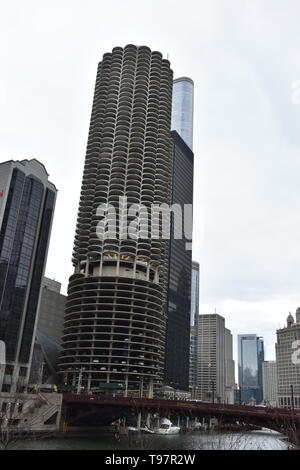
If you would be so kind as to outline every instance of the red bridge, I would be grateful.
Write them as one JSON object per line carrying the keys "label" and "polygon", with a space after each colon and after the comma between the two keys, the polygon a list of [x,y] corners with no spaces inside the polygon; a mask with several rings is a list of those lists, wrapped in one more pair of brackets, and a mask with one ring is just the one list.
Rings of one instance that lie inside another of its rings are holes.
{"label": "red bridge", "polygon": [[225,423],[241,422],[246,424],[250,424],[278,431],[287,436],[290,441],[297,445],[300,445],[300,410],[253,406],[216,404],[204,402],[126,397],[99,396],[95,395],[75,394],[64,394],[63,402],[64,404],[64,418],[66,423],[70,426],[85,426],[108,425],[117,419],[136,416],[139,412],[146,413],[158,413],[162,416],[199,418],[208,417],[214,417]]}

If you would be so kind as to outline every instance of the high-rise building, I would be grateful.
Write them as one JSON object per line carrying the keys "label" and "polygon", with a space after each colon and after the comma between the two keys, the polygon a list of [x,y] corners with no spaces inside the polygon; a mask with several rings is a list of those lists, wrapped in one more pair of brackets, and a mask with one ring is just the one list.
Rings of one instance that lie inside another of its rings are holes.
{"label": "high-rise building", "polygon": [[193,80],[187,77],[182,77],[174,80],[173,85],[172,114],[171,129],[177,131],[182,138],[192,151],[193,148],[193,125],[194,103],[194,84]]}
{"label": "high-rise building", "polygon": [[277,330],[276,356],[277,372],[277,381],[278,385],[277,394],[278,405],[281,407],[290,407],[300,408],[300,326],[300,308],[298,308],[296,312],[296,322],[291,312],[287,318],[287,326]]}
{"label": "high-rise building", "polygon": [[235,392],[235,363],[233,359],[233,341],[231,331],[225,327],[225,403],[234,404],[235,398],[234,394]]}
{"label": "high-rise building", "polygon": [[66,301],[66,296],[61,293],[61,283],[51,279],[44,277],[42,283],[41,298],[38,316],[38,324],[37,329],[42,333],[60,345],[62,336],[63,329],[65,305]]}
{"label": "high-rise building", "polygon": [[193,399],[196,397],[197,373],[197,330],[198,326],[199,306],[199,297],[200,275],[200,267],[199,263],[193,261],[192,264],[191,289],[191,303],[190,326],[190,355],[189,378],[190,388]]}
{"label": "high-rise building", "polygon": [[[189,390],[189,374],[191,295],[191,283],[192,261],[191,241],[188,242],[184,235],[184,214],[183,210],[186,204],[192,206],[193,200],[193,153],[176,131],[172,131],[172,154],[173,158],[172,173],[172,207],[179,208],[178,212],[172,212],[169,263],[168,307],[167,316],[165,370],[165,383],[173,388],[183,390]],[[182,234],[182,238],[176,238],[178,228]]]}
{"label": "high-rise building", "polygon": [[56,383],[56,374],[59,356],[61,351],[61,343],[63,328],[66,296],[61,293],[61,283],[51,279],[44,277],[42,282],[41,297],[38,314],[38,321],[29,382],[32,384],[49,382],[52,378],[54,382],[51,383]]}
{"label": "high-rise building", "polygon": [[239,385],[242,402],[247,403],[255,402],[256,404],[261,403],[263,396],[262,371],[262,364],[264,360],[264,347],[263,338],[259,337],[255,334],[246,334],[244,335],[238,335],[238,365]]}
{"label": "high-rise building", "polygon": [[56,187],[48,181],[48,175],[43,165],[37,159],[18,161],[8,161],[0,164],[0,339],[5,343],[6,355],[6,369],[2,387],[3,391],[14,391],[20,387],[24,388],[28,381],[31,360],[37,321],[37,313],[40,295],[40,289],[45,266],[56,197]]}
{"label": "high-rise building", "polygon": [[225,397],[226,370],[225,368],[225,319],[221,316],[217,314],[207,314],[198,316],[198,337],[197,360],[197,398],[204,401],[225,402]]}
{"label": "high-rise building", "polygon": [[[151,217],[151,226],[149,231],[149,215],[160,214],[159,205],[171,203],[171,140],[170,133],[173,77],[169,61],[164,59],[160,53],[143,46],[128,45],[124,48],[118,47],[103,56],[98,68],[77,223],[73,257],[74,272],[69,281],[60,367],[65,382],[89,390],[108,387],[113,388],[115,384],[123,387],[125,393],[142,393],[147,387],[151,397],[153,386],[162,384],[164,372],[164,354],[166,327],[166,311],[169,263],[168,259],[169,241],[162,238],[160,224]],[[126,233],[129,224],[131,230],[137,227],[141,230],[133,236]]]}
{"label": "high-rise building", "polygon": [[263,401],[268,405],[273,406],[277,406],[277,368],[276,361],[264,361],[262,366],[263,386]]}

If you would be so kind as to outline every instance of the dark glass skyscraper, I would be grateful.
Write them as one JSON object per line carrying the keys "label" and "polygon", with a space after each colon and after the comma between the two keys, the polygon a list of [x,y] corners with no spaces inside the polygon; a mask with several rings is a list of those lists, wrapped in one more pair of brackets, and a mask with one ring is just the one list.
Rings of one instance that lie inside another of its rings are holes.
{"label": "dark glass skyscraper", "polygon": [[18,384],[25,386],[27,382],[32,353],[41,283],[45,266],[56,197],[56,188],[48,180],[48,175],[43,165],[35,159],[14,162],[10,161],[0,164],[0,340],[4,341],[6,352],[6,370],[3,390],[14,391]]}
{"label": "dark glass skyscraper", "polygon": [[[168,313],[167,320],[166,351],[165,374],[165,379],[167,384],[175,388],[185,390],[189,390],[189,367],[190,345],[191,280],[192,264],[192,254],[191,249],[187,249],[186,238],[175,239],[175,232],[173,232],[170,242],[169,265]],[[172,189],[172,205],[177,204],[183,209],[185,205],[192,205],[193,199],[193,153],[176,131],[172,131],[172,146],[173,166]],[[176,219],[173,214],[173,221]]]}
{"label": "dark glass skyscraper", "polygon": [[192,262],[191,289],[191,301],[190,324],[190,373],[189,371],[190,378],[189,378],[192,397],[195,397],[197,381],[197,327],[199,315],[199,296],[200,274],[200,265],[196,262]]}
{"label": "dark glass skyscraper", "polygon": [[[162,58],[162,54],[143,46],[128,45],[124,48],[117,47],[110,53],[105,53],[98,68],[77,223],[73,257],[75,272],[70,278],[66,306],[63,340],[63,353],[60,360],[60,370],[67,383],[82,387],[86,390],[113,388],[115,384],[120,384],[126,394],[147,388],[150,396],[155,383],[160,385],[163,375],[165,338],[167,280],[168,268],[168,241],[161,238],[159,225],[151,221],[151,235],[145,227],[149,221],[148,215],[156,211],[155,205],[169,204],[171,199],[171,170],[170,133],[173,75],[168,61]],[[123,232],[123,221],[127,218],[126,228],[136,221],[136,212],[141,231],[135,239]],[[115,231],[106,230],[106,222],[115,222]],[[108,207],[115,209],[109,214],[101,214]],[[140,204],[149,211],[139,212]]]}
{"label": "dark glass skyscraper", "polygon": [[257,403],[261,403],[263,397],[262,380],[262,364],[264,360],[264,347],[263,338],[258,337],[254,334],[250,334],[246,335],[238,335],[238,366],[239,384],[242,402],[248,403],[253,397]]}

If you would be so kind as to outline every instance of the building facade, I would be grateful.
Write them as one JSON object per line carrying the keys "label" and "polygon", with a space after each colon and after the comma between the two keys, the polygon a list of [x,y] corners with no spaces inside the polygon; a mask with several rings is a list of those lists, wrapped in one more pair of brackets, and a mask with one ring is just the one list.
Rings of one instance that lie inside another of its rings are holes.
{"label": "building facade", "polygon": [[277,406],[277,368],[276,361],[264,361],[262,365],[263,385],[263,399],[264,403],[270,406]]}
{"label": "building facade", "polygon": [[264,346],[263,339],[255,334],[248,334],[246,335],[238,335],[238,365],[239,385],[242,402],[247,404],[250,403],[254,403],[258,404],[262,402],[263,396],[262,369],[262,364],[264,360]]}
{"label": "building facade", "polygon": [[[118,47],[103,56],[98,68],[82,184],[73,255],[74,272],[69,281],[60,364],[60,370],[65,382],[88,391],[115,384],[121,384],[125,394],[135,393],[152,395],[153,386],[161,386],[164,375],[169,241],[162,238],[162,232],[159,220],[161,203],[170,205],[172,169],[170,132],[173,76],[169,61],[163,59],[161,53],[142,46],[128,45],[124,48]],[[134,235],[126,231],[130,225],[130,230],[139,229]],[[149,231],[149,214],[151,214],[151,226]]]}
{"label": "building facade", "polygon": [[298,308],[296,312],[296,322],[292,314],[289,314],[286,327],[277,330],[276,354],[277,372],[277,381],[278,385],[277,394],[278,405],[281,407],[296,408],[300,409],[300,308]]}
{"label": "building facade", "polygon": [[41,299],[38,316],[38,324],[37,329],[42,333],[60,345],[62,341],[62,336],[64,320],[64,315],[66,300],[66,296],[61,293],[61,283],[51,279],[44,277],[42,282]]}
{"label": "building facade", "polygon": [[171,129],[177,131],[182,138],[192,151],[193,148],[193,125],[194,103],[194,84],[193,80],[187,77],[182,77],[174,80],[173,85],[172,114]]}
{"label": "building facade", "polygon": [[225,386],[226,380],[225,357],[225,319],[221,316],[217,314],[207,314],[198,316],[198,334],[197,363],[197,396],[198,400],[224,403],[225,399]]}
{"label": "building facade", "polygon": [[225,403],[230,404],[234,404],[235,400],[235,363],[233,359],[233,340],[231,332],[229,329],[225,328]]}
{"label": "building facade", "polygon": [[[187,241],[184,235],[184,218],[182,210],[185,205],[192,205],[193,201],[193,153],[176,131],[171,131],[173,164],[172,170],[172,206],[178,205],[180,209],[178,213],[172,211],[170,248],[169,255],[169,274],[166,340],[165,371],[165,383],[175,389],[189,391],[189,385],[190,328],[192,255],[191,246],[191,240]],[[179,235],[177,229],[181,229],[182,238],[175,238]]]}
{"label": "building facade", "polygon": [[34,384],[50,382],[57,383],[56,374],[59,356],[61,352],[61,347],[63,328],[66,296],[61,293],[61,283],[51,279],[44,277],[42,282],[40,306],[39,307],[37,329],[31,367],[30,378],[29,380],[30,384]]}
{"label": "building facade", "polygon": [[192,264],[191,289],[191,304],[190,327],[190,352],[189,375],[189,382],[191,394],[192,398],[196,398],[197,374],[197,331],[198,327],[199,307],[199,301],[200,279],[200,267],[199,263],[193,261]]}
{"label": "building facade", "polygon": [[2,391],[13,392],[17,389],[26,387],[28,381],[36,327],[41,285],[44,272],[57,192],[55,186],[48,181],[48,175],[44,166],[38,161],[34,159],[19,161],[8,161],[0,164],[0,339],[5,343],[6,355],[6,368],[2,386]]}

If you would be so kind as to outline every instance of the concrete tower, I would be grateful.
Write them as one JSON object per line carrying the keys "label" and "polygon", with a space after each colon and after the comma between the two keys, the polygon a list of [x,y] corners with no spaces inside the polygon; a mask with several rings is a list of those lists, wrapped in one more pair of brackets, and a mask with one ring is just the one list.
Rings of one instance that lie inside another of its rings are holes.
{"label": "concrete tower", "polygon": [[[166,297],[168,266],[168,241],[161,238],[161,226],[151,219],[151,235],[147,229],[148,215],[160,213],[153,205],[169,204],[171,196],[171,172],[170,131],[172,96],[172,73],[169,62],[158,52],[152,52],[148,47],[128,45],[124,48],[117,47],[110,53],[105,53],[98,68],[77,223],[73,257],[74,272],[69,281],[63,337],[63,353],[60,360],[60,370],[68,384],[82,387],[86,390],[120,387],[126,393],[140,393],[147,388],[150,395],[155,384],[160,385],[163,375],[166,313]],[[139,226],[140,232],[136,238],[129,236],[124,229],[135,224]],[[145,209],[139,211],[141,203]]]}

